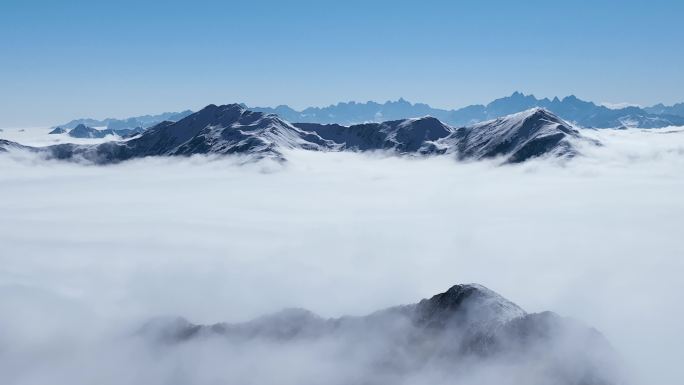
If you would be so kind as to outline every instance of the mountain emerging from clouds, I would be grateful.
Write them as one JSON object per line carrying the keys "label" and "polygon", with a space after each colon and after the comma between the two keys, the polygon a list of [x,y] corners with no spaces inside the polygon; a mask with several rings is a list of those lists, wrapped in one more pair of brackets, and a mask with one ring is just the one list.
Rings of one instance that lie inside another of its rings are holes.
{"label": "mountain emerging from clouds", "polygon": [[444,292],[414,304],[393,307],[360,317],[323,318],[304,309],[290,309],[242,323],[221,323],[210,325],[195,325],[183,319],[157,319],[145,325],[138,334],[152,343],[172,345],[208,340],[233,346],[242,346],[273,344],[274,350],[291,345],[303,349],[319,347],[324,355],[339,351],[348,355],[349,362],[362,356],[363,367],[370,368],[357,383],[378,384],[392,384],[426,370],[444,376],[445,383],[458,382],[468,378],[474,383],[480,374],[490,377],[488,383],[560,384],[604,385],[620,383],[618,358],[610,345],[600,333],[577,322],[549,312],[531,314],[493,291],[476,284],[454,285]]}
{"label": "mountain emerging from clouds", "polygon": [[545,109],[537,108],[474,125],[457,128],[448,125],[433,117],[426,117],[347,126],[310,123],[292,124],[273,114],[251,111],[238,104],[219,106],[211,105],[176,122],[163,122],[130,139],[91,145],[64,144],[32,149],[50,158],[65,159],[83,159],[99,164],[116,162],[149,156],[174,156],[200,154],[242,154],[251,157],[284,159],[284,152],[289,149],[298,149],[320,151],[368,151],[381,150],[403,155],[432,155],[449,154],[461,159],[474,159],[498,158],[505,162],[515,163],[542,156],[571,157],[578,153],[576,145],[583,141],[590,142],[569,124]]}

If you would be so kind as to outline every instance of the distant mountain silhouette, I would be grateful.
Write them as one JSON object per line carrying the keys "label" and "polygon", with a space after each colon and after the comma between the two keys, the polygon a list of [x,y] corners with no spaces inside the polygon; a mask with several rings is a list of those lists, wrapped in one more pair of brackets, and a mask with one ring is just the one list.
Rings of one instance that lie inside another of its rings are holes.
{"label": "distant mountain silhouette", "polygon": [[660,103],[650,107],[644,108],[644,110],[650,113],[655,114],[673,115],[680,116],[684,116],[684,103],[680,103],[670,106],[666,106]]}
{"label": "distant mountain silhouette", "polygon": [[112,130],[135,129],[140,127],[147,128],[155,125],[164,121],[177,121],[193,113],[189,110],[179,112],[168,112],[156,115],[146,115],[121,119],[110,118],[99,120],[88,118],[76,119],[64,124],[56,126],[65,129],[73,129],[80,125],[91,127],[105,127]]}
{"label": "distant mountain silhouette", "polygon": [[[116,129],[105,129],[101,130],[81,124],[68,131],[70,137],[79,138],[103,138],[109,135],[117,135],[123,137],[128,137],[144,132],[143,128],[139,127],[131,129],[126,128]],[[48,134],[58,134],[67,132],[65,128],[57,127]]]}
{"label": "distant mountain silhouette", "polygon": [[[612,108],[581,100],[573,95],[560,99],[556,97],[539,99],[532,95],[515,92],[510,96],[497,99],[486,105],[472,105],[452,110],[433,108],[425,103],[412,103],[402,99],[380,103],[369,101],[364,103],[352,102],[339,103],[325,107],[310,107],[298,111],[286,105],[274,107],[249,107],[243,103],[242,106],[252,111],[274,114],[289,122],[301,123],[337,124],[346,126],[372,122],[376,123],[429,116],[436,118],[452,126],[466,126],[538,107],[545,108],[565,120],[586,128],[623,128],[627,127],[652,128],[684,125],[684,103],[667,106],[660,104],[643,108],[632,106],[621,108]],[[72,129],[81,124],[91,127],[104,127],[115,130],[143,128],[148,128],[165,121],[177,121],[191,114],[190,110],[179,112],[171,112],[155,115],[147,115],[122,119],[109,118],[104,120],[86,119],[79,119],[57,126],[67,129]]]}
{"label": "distant mountain silhouette", "polygon": [[515,91],[511,96],[497,99],[486,105],[473,105],[453,110],[436,109],[421,103],[413,104],[403,99],[396,101],[389,101],[382,104],[374,102],[358,103],[354,102],[342,103],[321,108],[311,107],[298,111],[284,105],[273,108],[265,107],[250,107],[251,110],[277,114],[288,121],[314,123],[350,125],[354,124],[411,118],[430,115],[452,126],[465,126],[538,107],[545,108],[564,119],[580,126],[590,128],[608,128],[629,127],[654,128],[675,125],[684,125],[684,104],[667,107],[663,106],[644,109],[637,107],[629,107],[614,109],[581,100],[573,95],[564,98],[538,99],[533,95],[526,95]]}

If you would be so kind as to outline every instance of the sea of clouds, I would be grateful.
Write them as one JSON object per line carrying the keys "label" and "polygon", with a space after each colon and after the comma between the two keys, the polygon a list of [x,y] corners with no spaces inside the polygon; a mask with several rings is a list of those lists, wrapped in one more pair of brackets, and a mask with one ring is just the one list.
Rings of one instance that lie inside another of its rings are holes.
{"label": "sea of clouds", "polygon": [[[425,159],[346,153],[289,152],[285,164],[268,161],[244,164],[240,158],[148,158],[105,167],[43,160],[18,152],[0,155],[0,384],[91,384],[334,383],[325,379],[356,370],[350,357],[321,358],[320,351],[291,345],[285,354],[273,355],[272,346],[254,346],[242,350],[215,342],[162,351],[129,337],[146,321],[157,316],[182,316],[196,323],[246,320],[287,307],[304,307],[326,317],[364,314],[389,306],[417,302],[457,283],[476,282],[491,288],[531,312],[551,310],[597,328],[613,343],[636,384],[675,383],[684,376],[679,350],[684,343],[684,312],[680,306],[684,271],[684,129],[584,131],[603,142],[603,146],[582,148],[584,155],[570,161],[540,160],[504,167],[492,162],[459,163],[445,156]],[[427,374],[404,383],[439,383]],[[501,379],[477,378],[482,385]]]}

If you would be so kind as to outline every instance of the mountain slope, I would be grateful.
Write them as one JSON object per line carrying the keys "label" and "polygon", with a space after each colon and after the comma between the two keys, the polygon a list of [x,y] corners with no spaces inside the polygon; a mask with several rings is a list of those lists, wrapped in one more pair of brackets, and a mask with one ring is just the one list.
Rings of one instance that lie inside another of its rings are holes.
{"label": "mountain slope", "polygon": [[343,126],[335,124],[329,125],[324,125],[312,123],[298,123],[294,126],[310,132],[314,132],[323,138],[339,145],[340,149],[357,151],[378,150],[391,150],[401,153],[430,152],[429,148],[431,143],[452,133],[454,129],[431,117],[390,121],[379,123],[370,123],[348,126]]}
{"label": "mountain slope", "polygon": [[151,321],[141,329],[140,334],[149,341],[172,345],[199,340],[215,340],[220,343],[243,346],[276,343],[280,346],[307,346],[332,345],[349,354],[357,351],[365,356],[376,375],[386,380],[377,382],[366,378],[364,383],[394,383],[386,379],[386,375],[408,376],[425,368],[442,368],[452,381],[481,367],[511,375],[527,371],[525,383],[540,384],[618,384],[617,358],[607,341],[595,330],[550,312],[529,314],[515,304],[480,284],[454,285],[445,292],[411,305],[393,307],[360,317],[346,317],[325,319],[303,309],[290,309],[242,323],[222,323],[211,325],[196,325],[182,319]]}

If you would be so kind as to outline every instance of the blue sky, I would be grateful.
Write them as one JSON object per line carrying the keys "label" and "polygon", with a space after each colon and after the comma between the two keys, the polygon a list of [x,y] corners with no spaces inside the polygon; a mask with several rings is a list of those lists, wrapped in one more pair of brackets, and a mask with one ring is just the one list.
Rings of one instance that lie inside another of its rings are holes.
{"label": "blue sky", "polygon": [[287,104],[297,108],[346,101],[386,100],[402,97],[440,107],[458,107],[475,103],[484,103],[517,90],[542,97],[573,95],[598,102],[671,103],[684,101],[684,31],[681,20],[684,10],[684,0],[618,1],[286,1],[57,1],[1,0],[0,13],[0,127],[50,125],[78,117],[117,117],[201,107],[210,103],[244,102],[251,105]]}

